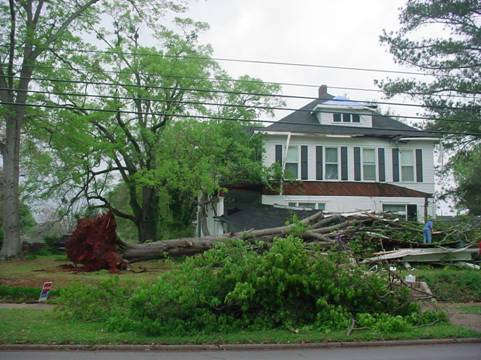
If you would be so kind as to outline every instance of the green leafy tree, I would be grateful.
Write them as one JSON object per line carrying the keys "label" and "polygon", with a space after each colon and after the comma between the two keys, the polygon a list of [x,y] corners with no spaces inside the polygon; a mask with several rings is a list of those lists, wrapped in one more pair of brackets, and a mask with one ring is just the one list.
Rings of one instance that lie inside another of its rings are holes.
{"label": "green leafy tree", "polygon": [[455,193],[459,206],[470,210],[470,214],[475,215],[481,215],[481,148],[478,144],[478,146],[469,151],[459,151],[451,161],[455,179],[458,186]]}
{"label": "green leafy tree", "polygon": [[[187,19],[175,19],[176,31],[159,26],[153,32],[159,45],[155,48],[141,47],[136,15],[124,14],[113,22],[114,32],[98,31],[97,35],[111,50],[91,57],[88,61],[79,62],[84,75],[95,78],[95,84],[86,85],[72,84],[75,94],[63,92],[44,101],[61,101],[66,108],[49,110],[47,116],[39,116],[35,126],[36,131],[30,152],[31,165],[33,185],[38,185],[41,178],[53,185],[44,194],[61,199],[69,206],[84,199],[90,206],[110,209],[117,216],[133,222],[138,230],[138,238],[141,242],[160,239],[159,221],[161,208],[165,207],[167,197],[172,197],[174,190],[152,177],[162,160],[176,162],[180,160],[166,150],[164,154],[159,148],[164,140],[168,124],[182,121],[193,115],[234,117],[240,120],[254,120],[259,113],[249,107],[260,104],[266,106],[278,102],[271,97],[255,95],[274,91],[278,88],[246,77],[242,82],[233,82],[210,57],[211,47],[197,43],[197,35],[207,25]],[[128,196],[129,208],[114,205],[108,195],[121,181]],[[80,92],[86,92],[92,96],[81,96]],[[184,196],[178,192],[177,201]],[[34,142],[43,139],[41,145]],[[232,106],[221,106],[228,103]]]}
{"label": "green leafy tree", "polygon": [[[478,0],[409,0],[402,9],[399,18],[401,26],[398,32],[384,32],[380,39],[382,43],[388,46],[397,63],[409,66],[428,76],[399,79],[388,79],[378,82],[387,95],[391,97],[400,94],[408,94],[420,101],[427,107],[426,114],[436,120],[426,122],[426,128],[452,132],[466,132],[477,133],[481,132],[481,5]],[[443,146],[454,154],[445,168],[446,173],[451,171],[458,183],[454,189],[447,189],[446,194],[454,195],[460,207],[466,207],[476,214],[474,203],[465,199],[480,197],[481,188],[468,185],[476,182],[480,175],[479,171],[465,171],[472,166],[471,159],[479,158],[480,136],[447,135],[442,138]],[[428,38],[419,36],[418,32],[426,30],[437,35]]]}
{"label": "green leafy tree", "polygon": [[[157,148],[158,157],[155,169],[144,171],[142,179],[157,189],[159,196],[158,239],[192,236],[193,230],[192,224],[196,217],[198,209],[202,215],[217,201],[219,193],[225,192],[228,185],[236,184],[259,183],[267,176],[261,162],[262,146],[262,137],[252,134],[248,125],[240,122],[215,120],[207,121],[198,121],[193,118],[169,123],[165,128]],[[109,196],[109,201],[117,208],[129,213],[128,196],[124,183],[120,183]],[[120,236],[124,239],[132,239],[132,222],[118,221]],[[204,233],[207,233],[204,215],[201,219]]]}
{"label": "green leafy tree", "polygon": [[61,79],[73,70],[73,65],[85,58],[82,53],[65,50],[70,47],[84,49],[88,49],[89,45],[81,40],[83,35],[91,35],[99,25],[99,15],[107,13],[127,14],[134,13],[140,18],[158,18],[168,9],[176,11],[182,10],[182,1],[174,2],[164,0],[144,1],[129,0],[123,1],[103,0],[66,1],[60,0],[11,0],[0,3],[0,36],[3,41],[0,50],[0,115],[2,119],[0,126],[0,152],[2,156],[5,179],[3,190],[5,197],[3,209],[5,238],[0,255],[7,258],[18,256],[21,250],[20,233],[20,216],[19,185],[21,142],[21,134],[32,118],[38,115],[36,111],[30,111],[29,103],[37,103],[42,100],[28,93],[35,82],[36,88],[49,89],[56,88],[52,82],[33,80],[35,75],[45,75]]}
{"label": "green leafy tree", "polygon": [[191,224],[195,214],[199,211],[199,219],[204,236],[209,234],[206,222],[208,208],[215,208],[219,193],[227,191],[224,187],[234,184],[260,183],[266,175],[261,161],[262,147],[262,140],[260,136],[252,134],[249,130],[248,125],[238,122],[226,121],[217,121],[201,122],[193,120],[174,123],[166,128],[163,140],[159,147],[159,153],[164,155],[159,157],[156,169],[151,175],[154,181],[167,191],[169,208],[174,226],[186,228]]}

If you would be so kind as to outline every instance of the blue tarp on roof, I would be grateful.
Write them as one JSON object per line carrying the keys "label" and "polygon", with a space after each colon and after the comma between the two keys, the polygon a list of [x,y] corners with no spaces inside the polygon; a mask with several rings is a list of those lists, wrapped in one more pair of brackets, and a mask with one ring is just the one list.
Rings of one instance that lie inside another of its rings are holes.
{"label": "blue tarp on roof", "polygon": [[348,107],[355,107],[362,108],[368,106],[368,104],[364,102],[354,101],[350,100],[346,97],[342,96],[335,96],[333,99],[323,102],[322,105],[330,105]]}

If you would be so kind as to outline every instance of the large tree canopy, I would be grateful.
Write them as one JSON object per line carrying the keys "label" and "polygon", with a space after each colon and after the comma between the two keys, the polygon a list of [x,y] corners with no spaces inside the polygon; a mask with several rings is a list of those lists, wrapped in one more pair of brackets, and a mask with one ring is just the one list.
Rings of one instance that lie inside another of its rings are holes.
{"label": "large tree canopy", "polygon": [[[413,67],[426,76],[418,76],[411,78],[382,80],[378,83],[389,97],[399,94],[408,94],[421,101],[427,109],[425,114],[435,119],[426,123],[427,128],[460,133],[466,132],[481,133],[481,3],[477,0],[409,0],[401,11],[399,18],[402,27],[396,32],[385,32],[381,37],[381,42],[389,47],[390,51],[398,63]],[[481,188],[468,185],[475,182],[481,173],[474,171],[464,171],[470,168],[472,159],[479,158],[480,146],[481,140],[480,136],[446,135],[442,140],[445,148],[451,151],[452,156],[445,171],[452,171],[458,184],[453,188],[447,187],[445,195],[454,195],[459,207],[469,208],[472,213],[479,213],[479,208],[473,207],[469,198],[480,197]]]}
{"label": "large tree canopy", "polygon": [[[69,83],[60,82],[53,85],[50,94],[38,94],[39,100],[51,107],[38,112],[32,127],[33,137],[29,147],[30,177],[35,185],[41,185],[46,195],[62,199],[69,205],[84,199],[91,206],[108,208],[117,216],[132,221],[137,228],[139,241],[160,239],[159,220],[167,189],[170,197],[177,196],[177,205],[190,201],[188,208],[192,208],[192,191],[198,191],[208,195],[219,188],[213,185],[188,188],[186,180],[189,171],[203,177],[212,176],[221,179],[237,176],[239,167],[251,160],[250,149],[242,149],[250,143],[244,141],[230,148],[225,137],[234,135],[233,131],[228,134],[219,133],[225,126],[204,131],[204,125],[190,126],[211,140],[213,145],[197,147],[183,138],[176,142],[175,133],[168,125],[172,123],[181,123],[191,117],[218,118],[225,117],[251,123],[261,113],[252,106],[268,107],[278,103],[275,98],[257,94],[269,94],[279,88],[248,77],[243,77],[238,81],[232,81],[210,57],[211,47],[197,43],[198,32],[207,26],[188,19],[175,19],[173,28],[160,27],[152,30],[157,44],[154,48],[141,45],[142,36],[137,26],[136,16],[124,14],[113,22],[114,31],[99,30],[96,35],[108,47],[108,51],[94,52],[76,62],[76,71],[65,71]],[[120,182],[128,195],[128,208],[117,206],[107,196]],[[198,168],[206,162],[199,160],[200,151],[204,157],[224,160],[224,167],[211,174]],[[189,154],[176,154],[174,150],[179,148],[180,141],[189,150]],[[178,125],[172,128],[193,135],[191,128]],[[226,161],[231,158],[237,163],[236,173]],[[183,168],[184,175],[174,171],[176,166]],[[183,181],[175,180],[183,175]],[[42,186],[47,183],[51,185],[47,188]]]}
{"label": "large tree canopy", "polygon": [[[5,177],[3,190],[5,197],[3,208],[5,240],[0,255],[7,258],[18,256],[21,249],[20,235],[19,196],[20,160],[21,138],[22,132],[33,116],[38,116],[37,112],[30,112],[30,104],[37,104],[41,99],[28,93],[32,88],[52,90],[56,88],[57,81],[69,77],[71,72],[77,72],[76,63],[87,60],[84,52],[70,49],[91,49],[87,41],[82,41],[89,36],[99,35],[104,31],[99,20],[100,15],[110,14],[113,19],[136,18],[138,26],[147,23],[151,25],[158,23],[167,10],[177,12],[184,10],[184,1],[154,0],[148,1],[127,0],[123,1],[111,0],[91,0],[75,1],[53,0],[10,0],[0,4],[0,37],[2,41],[0,48],[0,115],[2,119],[0,126],[0,152],[2,156]],[[40,74],[50,80],[40,81],[34,78]],[[83,73],[86,79],[89,79],[89,74]]]}

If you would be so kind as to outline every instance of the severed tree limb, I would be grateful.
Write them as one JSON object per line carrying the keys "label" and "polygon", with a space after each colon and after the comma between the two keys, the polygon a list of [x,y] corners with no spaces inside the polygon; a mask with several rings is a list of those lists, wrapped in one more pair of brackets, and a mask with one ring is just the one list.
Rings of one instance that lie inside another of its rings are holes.
{"label": "severed tree limb", "polygon": [[[293,225],[286,225],[286,226],[257,230],[252,230],[215,236],[208,236],[200,238],[194,237],[158,241],[144,244],[130,245],[124,244],[125,248],[122,252],[123,258],[131,262],[160,258],[168,256],[172,257],[193,255],[201,253],[212,248],[216,243],[234,239],[242,239],[246,240],[253,239],[259,239],[267,241],[272,240],[275,236],[287,234]],[[330,246],[335,243],[321,235],[306,231],[305,236],[311,239],[314,238],[318,244],[325,246]],[[322,212],[318,212],[300,221],[307,225],[314,222],[323,217]]]}

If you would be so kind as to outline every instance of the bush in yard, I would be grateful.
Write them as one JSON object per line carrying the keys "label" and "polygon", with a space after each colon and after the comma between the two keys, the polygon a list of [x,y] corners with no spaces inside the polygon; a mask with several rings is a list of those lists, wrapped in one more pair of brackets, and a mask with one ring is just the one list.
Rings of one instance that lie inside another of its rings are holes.
{"label": "bush in yard", "polygon": [[114,277],[96,284],[89,285],[77,283],[63,289],[58,300],[59,305],[58,310],[62,316],[75,320],[92,321],[107,321],[114,317],[118,317],[120,313],[126,315],[128,301],[134,289],[130,287],[120,286],[118,277]]}
{"label": "bush in yard", "polygon": [[404,316],[418,312],[418,307],[409,301],[409,295],[406,289],[392,286],[387,280],[374,273],[369,273],[351,264],[343,254],[313,255],[306,250],[301,239],[290,237],[275,240],[270,251],[260,255],[250,250],[240,240],[222,244],[198,257],[188,259],[176,270],[162,275],[157,283],[149,287],[140,289],[131,298],[129,314],[142,330],[152,334],[182,334],[198,332],[226,331],[230,329],[249,328],[270,328],[312,325],[322,329],[345,329],[358,313],[386,314]]}

